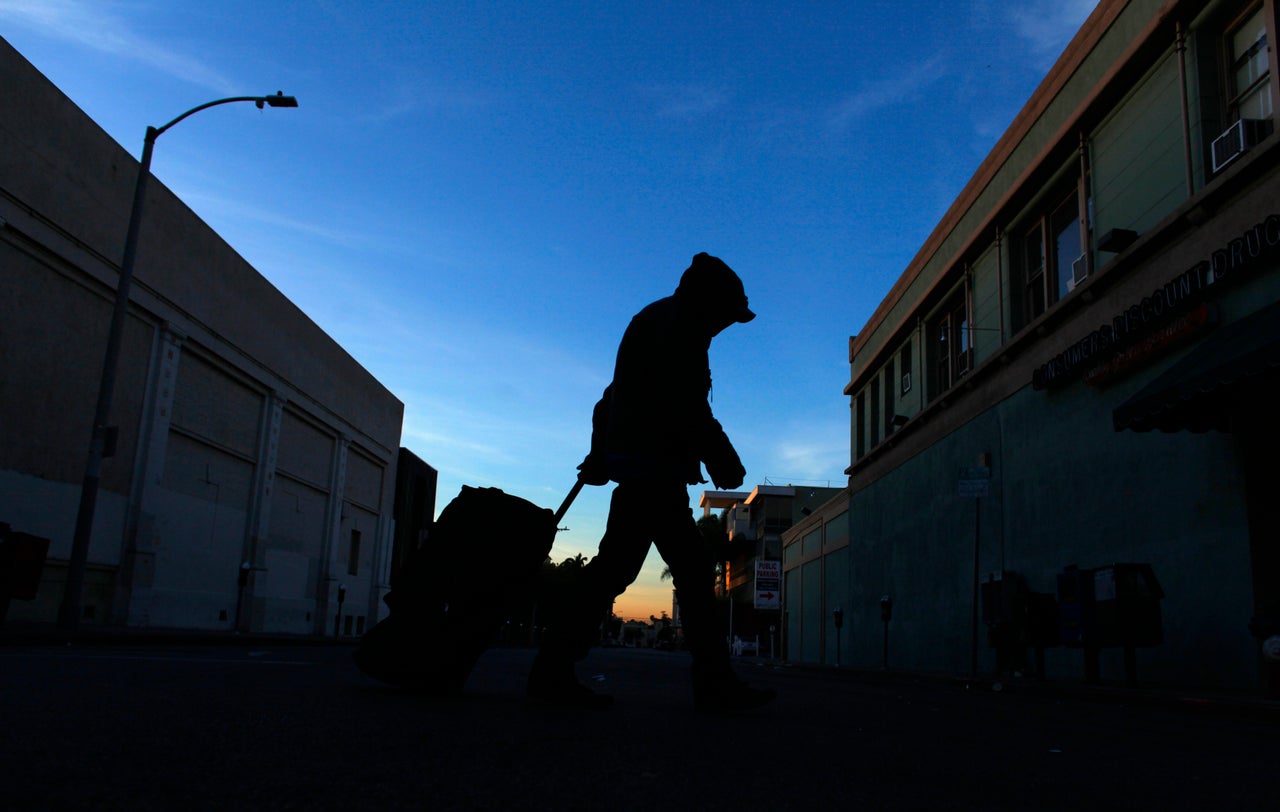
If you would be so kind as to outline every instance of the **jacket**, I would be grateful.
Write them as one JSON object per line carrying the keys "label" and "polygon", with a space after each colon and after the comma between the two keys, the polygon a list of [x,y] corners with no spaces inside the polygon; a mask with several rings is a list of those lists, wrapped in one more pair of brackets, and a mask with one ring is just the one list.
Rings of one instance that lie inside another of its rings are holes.
{"label": "jacket", "polygon": [[580,467],[585,482],[596,484],[644,479],[677,480],[686,484],[703,484],[702,465],[704,461],[717,486],[738,487],[744,472],[736,452],[713,413],[708,399],[711,387],[708,353],[711,339],[693,309],[698,303],[678,295],[654,301],[633,317],[620,342],[613,379],[593,411],[592,450]]}

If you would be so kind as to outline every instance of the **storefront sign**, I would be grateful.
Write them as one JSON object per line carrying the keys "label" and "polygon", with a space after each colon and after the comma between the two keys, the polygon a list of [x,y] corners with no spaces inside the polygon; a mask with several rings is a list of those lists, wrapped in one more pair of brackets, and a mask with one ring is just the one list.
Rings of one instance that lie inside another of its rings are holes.
{"label": "storefront sign", "polygon": [[1203,303],[1188,313],[1175,318],[1161,328],[1155,330],[1134,344],[1116,353],[1112,357],[1100,364],[1087,370],[1082,377],[1088,386],[1102,385],[1113,379],[1175,347],[1217,325],[1218,321],[1217,307],[1212,303]]}
{"label": "storefront sign", "polygon": [[[1224,246],[1120,313],[1037,368],[1033,374],[1032,385],[1038,390],[1054,387],[1073,380],[1088,370],[1105,365],[1117,354],[1139,345],[1156,331],[1168,329],[1167,320],[1183,312],[1208,296],[1214,285],[1239,278],[1257,270],[1260,264],[1280,253],[1280,214],[1273,214]],[[1150,351],[1134,355],[1124,369],[1153,356]],[[1102,378],[1112,377],[1121,370],[1117,370]]]}

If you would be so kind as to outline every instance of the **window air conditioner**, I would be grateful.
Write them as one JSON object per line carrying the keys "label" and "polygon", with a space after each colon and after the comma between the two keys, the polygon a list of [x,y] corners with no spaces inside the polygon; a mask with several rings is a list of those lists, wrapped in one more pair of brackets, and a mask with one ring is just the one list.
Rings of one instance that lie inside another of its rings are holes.
{"label": "window air conditioner", "polygon": [[1067,285],[1068,292],[1072,290],[1087,278],[1088,274],[1088,256],[1086,252],[1076,259],[1071,266],[1071,278]]}
{"label": "window air conditioner", "polygon": [[1266,134],[1266,121],[1255,119],[1239,119],[1213,141],[1211,146],[1212,168],[1215,173],[1221,170],[1235,159],[1258,143]]}

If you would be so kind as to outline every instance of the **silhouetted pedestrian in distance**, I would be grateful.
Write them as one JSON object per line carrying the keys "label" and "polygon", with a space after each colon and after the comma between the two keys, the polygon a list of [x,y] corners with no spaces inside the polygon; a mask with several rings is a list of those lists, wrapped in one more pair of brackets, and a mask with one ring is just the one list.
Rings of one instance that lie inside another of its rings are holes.
{"label": "silhouetted pedestrian in distance", "polygon": [[711,340],[728,326],[754,319],[740,277],[718,258],[699,252],[682,276],[674,295],[649,304],[631,320],[618,349],[613,380],[594,409],[591,451],[579,467],[584,483],[600,486],[615,481],[607,527],[596,554],[584,568],[579,585],[557,598],[561,605],[528,677],[529,696],[564,706],[606,708],[612,697],[595,693],[576,679],[573,662],[585,658],[601,619],[639,572],[653,542],[672,572],[687,644],[692,654],[692,676],[695,705],[700,710],[735,710],[760,706],[774,699],[774,692],[750,688],[732,672],[724,627],[715,611],[714,562],[697,528],[690,508],[687,485],[704,483],[703,464],[718,489],[740,488],[746,473],[736,451],[712,413],[709,398],[711,387],[708,353]]}

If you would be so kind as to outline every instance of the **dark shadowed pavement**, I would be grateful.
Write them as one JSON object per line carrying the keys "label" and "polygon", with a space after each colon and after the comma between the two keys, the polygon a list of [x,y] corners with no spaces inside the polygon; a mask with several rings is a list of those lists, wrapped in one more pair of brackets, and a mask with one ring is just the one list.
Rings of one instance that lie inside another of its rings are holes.
{"label": "dark shadowed pavement", "polygon": [[561,711],[527,703],[522,692],[531,650],[499,648],[484,655],[462,697],[446,700],[409,695],[370,681],[354,669],[350,647],[241,642],[234,645],[0,645],[0,809],[376,809],[599,809],[608,810],[705,809],[1275,809],[1280,726],[1276,706],[1146,694],[1017,686],[1000,691],[959,681],[784,667],[740,660],[738,670],[752,682],[777,688],[781,698],[766,710],[726,718],[693,713],[684,655],[627,649],[596,650],[579,671],[618,699],[608,712]]}

